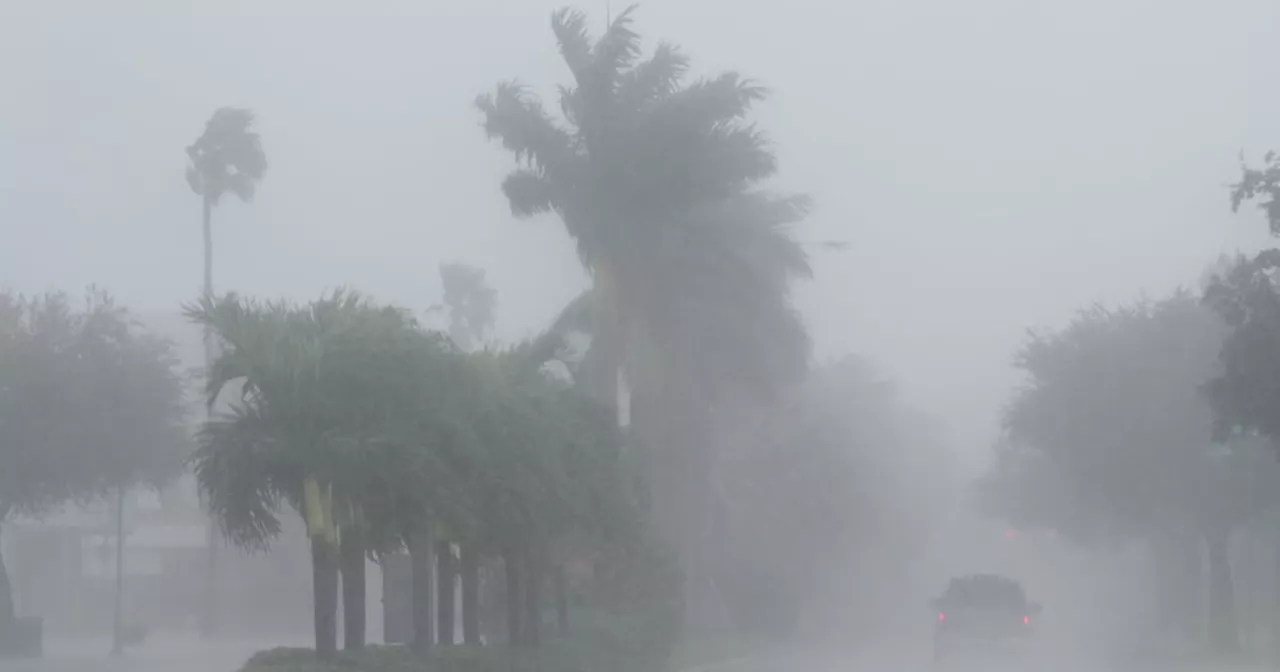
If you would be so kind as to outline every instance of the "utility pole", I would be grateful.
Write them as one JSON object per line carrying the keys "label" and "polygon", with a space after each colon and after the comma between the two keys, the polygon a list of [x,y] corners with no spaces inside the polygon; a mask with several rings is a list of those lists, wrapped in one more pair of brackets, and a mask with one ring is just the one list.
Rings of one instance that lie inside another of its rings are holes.
{"label": "utility pole", "polygon": [[111,653],[115,657],[123,654],[124,624],[124,596],[125,584],[124,561],[124,486],[118,486],[116,496],[116,546],[115,579],[116,583],[114,612],[113,645]]}

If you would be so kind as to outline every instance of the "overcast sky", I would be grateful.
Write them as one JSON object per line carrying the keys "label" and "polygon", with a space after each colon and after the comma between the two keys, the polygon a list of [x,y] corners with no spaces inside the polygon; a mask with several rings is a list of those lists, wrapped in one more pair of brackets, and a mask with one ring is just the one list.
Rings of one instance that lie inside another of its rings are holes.
{"label": "overcast sky", "polygon": [[[909,398],[945,422],[968,455],[983,455],[1015,376],[1008,364],[1027,327],[1060,325],[1081,305],[1161,293],[1196,280],[1219,253],[1267,243],[1260,214],[1230,215],[1224,185],[1236,176],[1239,150],[1256,160],[1267,147],[1280,147],[1280,3],[1273,0],[852,0],[647,0],[635,15],[641,34],[682,44],[701,73],[736,68],[774,91],[757,116],[775,142],[783,165],[777,187],[809,193],[818,205],[801,238],[848,240],[850,250],[817,257],[817,279],[796,292],[823,359],[850,352],[870,356]],[[484,139],[471,101],[501,79],[517,78],[545,92],[566,79],[549,30],[551,0],[189,1],[43,1],[2,3],[0,28],[0,286],[27,291],[101,284],[141,312],[171,311],[197,293],[200,280],[199,202],[184,183],[184,151],[216,106],[245,106],[256,110],[272,168],[252,206],[229,202],[215,213],[217,288],[304,300],[343,283],[408,307],[425,308],[438,297],[437,263],[445,259],[486,267],[500,295],[500,334],[508,339],[534,332],[586,283],[572,247],[556,220],[513,221],[497,188],[510,157]],[[581,4],[603,25],[606,3]]]}

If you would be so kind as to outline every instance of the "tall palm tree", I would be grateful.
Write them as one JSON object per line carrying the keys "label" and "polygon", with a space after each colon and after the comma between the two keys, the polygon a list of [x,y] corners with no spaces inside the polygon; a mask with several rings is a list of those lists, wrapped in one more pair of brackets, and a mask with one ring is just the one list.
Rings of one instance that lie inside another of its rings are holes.
{"label": "tall palm tree", "polygon": [[674,46],[661,43],[649,58],[642,61],[639,37],[631,28],[631,8],[614,19],[603,36],[593,41],[581,12],[565,9],[553,14],[552,25],[562,57],[576,82],[559,88],[562,120],[553,119],[539,100],[516,82],[507,82],[477,100],[486,133],[514,154],[519,166],[501,183],[514,215],[525,217],[552,212],[561,219],[594,283],[585,303],[591,313],[597,394],[615,398],[620,424],[634,414],[636,432],[651,453],[649,482],[655,524],[684,555],[687,576],[698,575],[695,543],[705,524],[705,486],[714,463],[706,442],[712,410],[733,390],[771,391],[781,381],[803,376],[809,353],[807,334],[788,297],[792,280],[810,275],[807,254],[787,230],[807,212],[804,197],[771,195],[760,187],[777,169],[765,136],[745,119],[766,91],[732,72],[686,83],[689,59]]}
{"label": "tall palm tree", "polygon": [[[245,202],[251,201],[268,166],[258,133],[252,130],[255,115],[249,110],[225,107],[216,110],[206,124],[204,132],[186,150],[189,160],[186,176],[190,189],[202,199],[203,275],[202,295],[209,297],[213,296],[213,258],[212,213],[224,195],[232,193]],[[220,541],[215,524],[209,524],[204,601],[203,630],[207,636],[216,629],[217,551]],[[204,333],[205,366],[207,370],[216,356],[213,334],[207,328]]]}

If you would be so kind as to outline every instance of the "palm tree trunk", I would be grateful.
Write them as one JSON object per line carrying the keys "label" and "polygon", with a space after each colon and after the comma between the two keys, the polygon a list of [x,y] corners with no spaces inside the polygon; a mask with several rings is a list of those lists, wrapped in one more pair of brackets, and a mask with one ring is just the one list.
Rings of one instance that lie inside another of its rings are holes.
{"label": "palm tree trunk", "polygon": [[1272,550],[1273,574],[1273,583],[1272,598],[1273,602],[1272,623],[1272,661],[1274,667],[1280,668],[1280,537],[1273,529],[1272,533],[1274,546]]}
{"label": "palm tree trunk", "polygon": [[413,632],[411,645],[414,651],[420,654],[426,654],[431,648],[434,640],[432,586],[433,548],[430,531],[424,531],[411,538],[409,551],[411,559]]}
{"label": "palm tree trunk", "polygon": [[319,534],[311,538],[313,573],[313,596],[315,649],[318,657],[329,660],[335,656],[337,648],[337,617],[339,577],[337,551],[333,542]]}
{"label": "palm tree trunk", "polygon": [[543,576],[536,552],[525,553],[524,594],[525,623],[523,623],[523,632],[525,643],[532,647],[538,647],[541,642],[541,587]]}
{"label": "palm tree trunk", "polygon": [[213,249],[211,219],[213,204],[210,196],[205,196],[202,200],[202,227],[203,249],[203,292],[205,296],[211,296],[213,292],[212,271],[213,261]]}
{"label": "palm tree trunk", "polygon": [[505,587],[507,606],[507,631],[509,645],[514,646],[523,643],[522,630],[522,614],[523,594],[521,576],[520,555],[518,551],[511,549],[504,553],[503,561],[505,573]]}
{"label": "palm tree trunk", "polygon": [[[212,518],[207,521],[205,579],[203,603],[202,634],[207,637],[216,633],[218,622],[218,607],[217,603],[218,591],[218,548],[221,540],[219,530]],[[211,221],[213,205],[212,199],[206,194],[202,199],[203,278],[202,294],[206,297],[213,297],[213,246]],[[214,335],[211,327],[206,325],[204,329],[203,340],[206,377],[216,356],[214,350]]]}
{"label": "palm tree trunk", "polygon": [[1228,555],[1229,529],[1213,529],[1206,532],[1205,536],[1208,549],[1209,575],[1209,645],[1215,653],[1226,654],[1233,653],[1239,646],[1235,609],[1233,585]]}
{"label": "palm tree trunk", "polygon": [[475,547],[470,544],[462,544],[460,548],[460,566],[463,640],[465,644],[474,646],[480,644],[479,594],[479,555]]}
{"label": "palm tree trunk", "polygon": [[344,638],[344,650],[362,650],[366,642],[366,593],[365,548],[363,532],[358,526],[353,525],[342,530],[340,551],[341,555],[342,593]]}
{"label": "palm tree trunk", "polygon": [[444,541],[437,543],[437,642],[442,645],[450,645],[454,643],[456,580],[457,571],[451,543]]}
{"label": "palm tree trunk", "polygon": [[[0,551],[0,632],[9,632],[16,619],[15,603],[13,598],[12,587],[2,553]],[[0,505],[0,531],[3,531],[3,521],[7,519],[9,509],[8,505]],[[0,543],[0,549],[4,545]]]}
{"label": "palm tree trunk", "polygon": [[564,564],[558,564],[554,571],[555,595],[557,615],[558,634],[562,637],[567,636],[569,631],[569,613],[568,600],[567,573]]}

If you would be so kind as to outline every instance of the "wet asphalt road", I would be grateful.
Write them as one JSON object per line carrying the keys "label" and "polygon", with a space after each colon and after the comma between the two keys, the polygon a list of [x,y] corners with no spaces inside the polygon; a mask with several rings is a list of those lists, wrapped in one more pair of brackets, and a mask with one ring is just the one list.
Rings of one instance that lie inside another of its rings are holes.
{"label": "wet asphalt road", "polygon": [[253,652],[282,645],[305,645],[305,641],[282,643],[279,639],[269,640],[237,639],[207,641],[194,636],[163,636],[149,637],[142,645],[130,649],[122,656],[110,656],[111,643],[109,638],[48,638],[45,643],[45,654],[42,658],[25,660],[0,660],[0,672],[235,672]]}
{"label": "wet asphalt road", "polygon": [[[1021,655],[963,659],[934,663],[927,638],[911,637],[884,637],[874,642],[854,644],[838,642],[779,648],[751,659],[737,659],[725,665],[710,665],[686,672],[1205,672],[1269,672],[1272,668],[1265,665],[1202,663],[1184,657],[1158,656],[1120,656],[1065,639],[1043,638]],[[46,656],[30,660],[0,660],[0,672],[235,672],[254,651],[285,645],[307,645],[305,641],[256,640],[246,639],[204,641],[197,636],[150,637],[144,644],[119,657],[109,656],[110,642],[108,638],[52,639],[46,642]]]}

